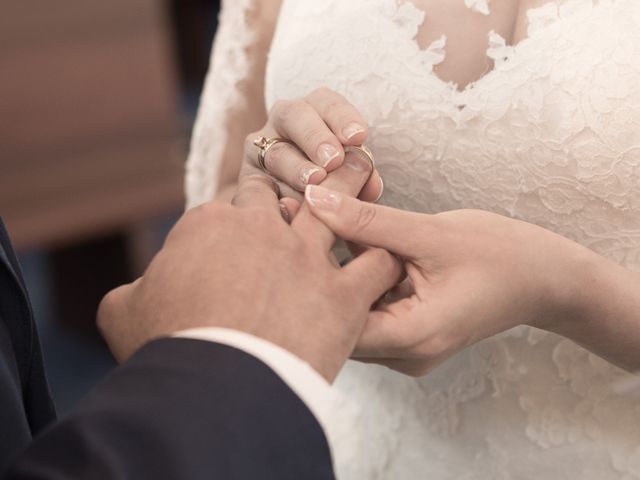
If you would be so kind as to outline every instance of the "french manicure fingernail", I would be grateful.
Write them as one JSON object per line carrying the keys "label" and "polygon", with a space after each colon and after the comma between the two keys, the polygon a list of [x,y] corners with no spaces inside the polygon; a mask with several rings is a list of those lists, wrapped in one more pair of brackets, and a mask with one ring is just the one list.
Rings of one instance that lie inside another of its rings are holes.
{"label": "french manicure fingernail", "polygon": [[343,128],[342,132],[345,138],[345,139],[349,140],[355,136],[366,131],[364,127],[357,123],[354,122],[349,124]]}
{"label": "french manicure fingernail", "polygon": [[310,168],[305,170],[304,170],[301,175],[301,179],[304,185],[308,185],[313,175],[319,172],[322,172],[322,170],[318,168]]}
{"label": "french manicure fingernail", "polygon": [[284,204],[281,203],[280,206],[281,215],[286,222],[289,223],[291,222],[291,218],[289,212],[287,208]]}
{"label": "french manicure fingernail", "polygon": [[317,154],[318,158],[321,163],[321,165],[325,168],[335,159],[339,157],[340,153],[333,145],[329,144],[322,144],[318,149]]}
{"label": "french manicure fingernail", "polygon": [[372,166],[370,161],[366,159],[361,155],[357,152],[348,152],[345,158],[344,165],[353,170],[359,172],[371,172]]}
{"label": "french manicure fingernail", "polygon": [[310,185],[306,187],[305,193],[305,197],[310,204],[319,209],[330,211],[334,211],[338,209],[342,201],[342,195],[322,187]]}

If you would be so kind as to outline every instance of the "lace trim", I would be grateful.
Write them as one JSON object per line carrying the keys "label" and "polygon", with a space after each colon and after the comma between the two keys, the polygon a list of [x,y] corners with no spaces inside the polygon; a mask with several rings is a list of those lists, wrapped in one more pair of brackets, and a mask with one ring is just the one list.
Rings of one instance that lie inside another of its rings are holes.
{"label": "lace trim", "polygon": [[251,7],[253,0],[224,0],[219,20],[219,27],[212,50],[210,64],[192,137],[191,149],[186,168],[187,209],[212,200],[216,192],[219,166],[227,143],[227,114],[232,108],[242,104],[245,100],[238,87],[239,83],[249,75],[250,61],[246,52],[254,39],[254,34],[251,30],[247,21],[247,14]]}
{"label": "lace trim", "polygon": [[488,6],[489,0],[465,0],[465,6],[469,8],[486,16],[490,15],[489,4]]}
{"label": "lace trim", "polygon": [[[466,102],[465,97],[468,91],[472,89],[487,76],[503,66],[516,53],[517,49],[529,42],[532,37],[561,19],[572,15],[585,6],[585,0],[550,0],[549,2],[537,7],[530,8],[526,13],[528,23],[527,36],[515,45],[507,45],[506,40],[499,34],[492,29],[488,34],[488,47],[486,53],[488,58],[494,59],[494,68],[481,77],[470,83],[463,90],[458,90],[458,86],[455,82],[443,80],[434,73],[435,77],[443,84],[447,85],[452,91],[452,96],[460,95],[455,103],[460,107],[464,106]],[[416,31],[411,40],[413,40],[427,13],[411,2],[399,4],[394,16],[399,24]],[[433,67],[443,62],[446,57],[446,48],[447,38],[445,34],[430,44],[424,52],[424,62],[433,72]],[[490,15],[488,0],[464,0],[467,7],[485,15]],[[612,0],[601,0],[597,2],[590,0],[592,7]]]}
{"label": "lace trim", "polygon": [[[577,241],[629,268],[640,269],[640,195],[640,117],[638,113],[640,62],[640,8],[637,0],[567,0],[530,10],[528,37],[512,48],[499,35],[490,35],[487,55],[496,59],[496,68],[464,94],[454,93],[429,68],[444,55],[444,39],[434,45],[435,59],[420,49],[414,37],[425,12],[390,0],[326,0],[288,0],[270,57],[267,96],[270,101],[302,95],[319,85],[327,85],[349,98],[363,113],[371,128],[370,143],[387,186],[384,204],[431,213],[459,208],[480,208],[532,222]],[[587,479],[591,480],[640,479],[640,409],[634,396],[636,381],[564,339],[524,327],[490,339],[455,356],[422,380],[405,379],[379,368],[349,365],[335,385],[354,401],[354,411],[334,424],[343,437],[334,450],[339,479],[423,478],[491,480],[517,478]],[[463,100],[464,112],[455,108]]]}

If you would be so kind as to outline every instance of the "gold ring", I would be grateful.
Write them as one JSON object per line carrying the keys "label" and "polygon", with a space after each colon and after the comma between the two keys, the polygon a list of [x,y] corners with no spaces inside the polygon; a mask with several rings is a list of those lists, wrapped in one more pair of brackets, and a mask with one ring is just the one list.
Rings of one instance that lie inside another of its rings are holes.
{"label": "gold ring", "polygon": [[261,136],[254,140],[253,144],[258,148],[258,165],[264,172],[268,173],[265,163],[266,156],[270,148],[279,143],[285,143],[292,144],[292,142],[286,139],[282,138],[268,138]]}
{"label": "gold ring", "polygon": [[371,167],[371,171],[367,182],[370,180],[375,170],[375,162],[373,154],[369,148],[363,144],[359,146],[348,146],[344,148],[346,154],[351,153],[351,152],[360,154],[364,158],[370,163]]}

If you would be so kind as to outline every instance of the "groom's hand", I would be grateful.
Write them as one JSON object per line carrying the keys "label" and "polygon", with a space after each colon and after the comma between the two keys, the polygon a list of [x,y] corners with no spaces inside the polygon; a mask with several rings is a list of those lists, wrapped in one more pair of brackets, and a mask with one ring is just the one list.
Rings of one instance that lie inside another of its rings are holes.
{"label": "groom's hand", "polygon": [[[330,258],[331,232],[308,214],[299,215],[300,226],[287,224],[282,218],[274,185],[265,178],[250,177],[242,183],[232,205],[207,204],[187,212],[170,233],[163,247],[141,279],[115,290],[105,297],[98,312],[98,324],[117,360],[124,360],[147,341],[183,330],[198,327],[223,327],[239,330],[265,339],[283,347],[307,362],[331,382],[352,351],[362,331],[371,305],[398,281],[401,269],[398,261],[384,250],[372,249],[344,268],[337,268]],[[345,170],[346,177],[357,174]]]}

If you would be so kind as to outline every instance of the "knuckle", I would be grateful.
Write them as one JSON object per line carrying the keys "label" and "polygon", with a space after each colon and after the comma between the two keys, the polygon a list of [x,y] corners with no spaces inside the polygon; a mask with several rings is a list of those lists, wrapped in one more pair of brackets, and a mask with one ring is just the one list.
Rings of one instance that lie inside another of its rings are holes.
{"label": "knuckle", "polygon": [[397,257],[383,249],[375,249],[373,252],[375,264],[377,267],[380,278],[380,284],[383,285],[387,284],[390,280],[399,281],[402,267]]}
{"label": "knuckle", "polygon": [[355,123],[359,125],[363,130],[366,138],[369,133],[369,128],[368,124],[362,117],[355,109],[354,107],[348,106],[349,107],[344,106],[340,108],[334,113],[335,123],[341,126],[346,126]]}
{"label": "knuckle", "polygon": [[275,111],[275,115],[277,121],[284,122],[297,121],[304,112],[305,106],[304,102],[297,100],[293,101],[284,101]]}
{"label": "knuckle", "polygon": [[198,220],[200,221],[212,218],[218,218],[222,213],[223,209],[222,205],[217,203],[211,202],[207,202],[195,208],[198,209],[194,211],[192,217],[197,215],[199,217]]}
{"label": "knuckle", "polygon": [[325,118],[332,118],[347,117],[347,111],[351,112],[351,107],[345,100],[339,99],[333,99],[322,106],[321,115]]}
{"label": "knuckle", "polygon": [[175,225],[174,225],[167,236],[166,242],[169,242],[175,238],[181,237],[184,230],[190,229],[193,224],[198,224],[202,218],[206,217],[205,211],[208,207],[208,203],[204,203],[192,208],[185,212]]}
{"label": "knuckle", "polygon": [[326,128],[311,128],[305,132],[303,139],[304,143],[312,147],[318,146],[323,143],[334,143],[335,141],[334,137],[330,134]]}
{"label": "knuckle", "polygon": [[366,231],[374,221],[376,217],[377,213],[376,209],[370,205],[365,203],[361,203],[356,213],[354,221],[354,227],[357,233],[362,233]]}
{"label": "knuckle", "polygon": [[388,353],[396,357],[414,365],[431,358],[431,354],[427,352],[428,347],[425,348],[424,341],[416,336],[416,332],[410,328],[397,328],[389,338],[387,347]]}
{"label": "knuckle", "polygon": [[311,98],[319,96],[328,96],[333,95],[336,93],[334,91],[329,88],[325,86],[321,86],[321,87],[315,89],[308,95],[308,99],[310,96]]}
{"label": "knuckle", "polygon": [[269,149],[265,157],[265,166],[269,169],[275,168],[289,155],[290,147],[287,143],[281,142],[274,145]]}
{"label": "knuckle", "polygon": [[394,263],[395,261],[392,255],[387,251],[381,248],[373,248],[370,254],[374,257],[376,265],[378,265],[385,268]]}
{"label": "knuckle", "polygon": [[99,331],[103,333],[108,330],[113,314],[117,304],[117,294],[115,289],[107,293],[102,299],[99,304],[96,319],[96,325]]}
{"label": "knuckle", "polygon": [[429,373],[433,369],[427,365],[417,364],[415,365],[408,366],[404,368],[404,373],[409,376],[413,378],[419,378],[423,377]]}
{"label": "knuckle", "polygon": [[256,131],[250,133],[245,136],[244,141],[244,146],[245,154],[252,152],[256,149],[254,142],[258,137],[262,135],[262,131]]}
{"label": "knuckle", "polygon": [[273,178],[263,173],[246,176],[243,180],[244,185],[248,186],[242,188],[249,188],[252,193],[261,193],[265,187],[271,190],[278,195],[278,188]]}
{"label": "knuckle", "polygon": [[443,339],[436,336],[430,336],[430,337],[419,342],[413,341],[407,348],[411,356],[416,363],[423,365],[430,365],[435,363],[439,359],[446,357],[446,354],[449,350],[449,344]]}
{"label": "knuckle", "polygon": [[287,108],[289,103],[292,103],[288,100],[277,100],[273,105],[271,109],[270,114],[272,116],[279,116],[279,115],[282,110]]}
{"label": "knuckle", "polygon": [[[221,224],[229,215],[232,209],[231,205],[209,202],[195,208],[194,210],[182,225],[181,230],[201,229],[203,225],[210,225],[215,226]],[[234,196],[234,200],[243,193],[239,191]]]}
{"label": "knuckle", "polygon": [[248,201],[253,198],[257,197],[261,193],[259,188],[256,183],[253,182],[243,187],[242,191],[237,194],[235,198],[236,200],[240,199]]}

